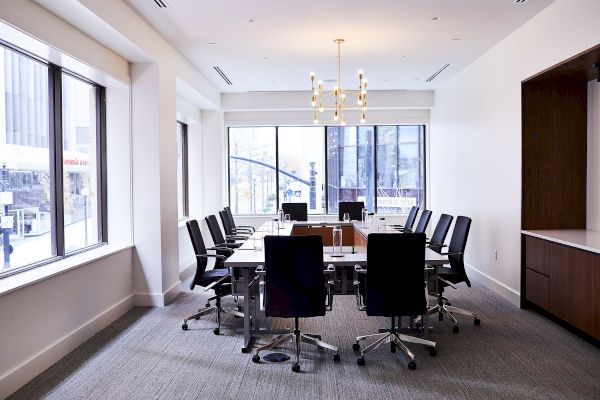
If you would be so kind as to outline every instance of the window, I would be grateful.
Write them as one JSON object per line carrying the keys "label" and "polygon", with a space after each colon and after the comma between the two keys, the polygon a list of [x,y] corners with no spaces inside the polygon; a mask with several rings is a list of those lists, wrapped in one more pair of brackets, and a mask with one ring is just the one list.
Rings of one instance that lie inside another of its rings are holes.
{"label": "window", "polygon": [[360,126],[358,127],[327,127],[327,139],[328,151],[327,155],[328,171],[328,209],[330,213],[337,213],[339,201],[363,201],[369,211],[374,211],[375,207],[374,194],[374,187],[373,126]]}
{"label": "window", "polygon": [[187,158],[188,154],[187,149],[187,124],[177,121],[177,146],[178,150],[177,157],[177,181],[178,203],[178,219],[181,221],[189,216],[188,195],[188,162]]}
{"label": "window", "polygon": [[0,257],[2,261],[1,277],[20,271],[89,247],[105,241],[105,224],[102,210],[105,203],[103,161],[103,139],[102,132],[104,125],[103,88],[11,46],[0,43]]}
{"label": "window", "polygon": [[234,214],[273,214],[277,211],[276,156],[276,127],[246,127],[242,128],[229,128],[229,178],[230,206]]}
{"label": "window", "polygon": [[309,213],[322,214],[325,206],[325,202],[323,179],[324,148],[323,131],[321,127],[280,127],[277,132],[278,144],[278,168],[279,204],[286,202],[300,202],[307,203]]}
{"label": "window", "polygon": [[282,202],[307,202],[310,214],[337,213],[339,201],[363,201],[370,212],[385,213],[406,213],[414,204],[422,208],[425,203],[425,127],[421,125],[363,125],[359,126],[299,127],[249,127],[229,128],[229,153],[230,205],[235,214],[273,214]]}
{"label": "window", "polygon": [[377,126],[377,213],[407,213],[412,206],[424,207],[424,126]]}

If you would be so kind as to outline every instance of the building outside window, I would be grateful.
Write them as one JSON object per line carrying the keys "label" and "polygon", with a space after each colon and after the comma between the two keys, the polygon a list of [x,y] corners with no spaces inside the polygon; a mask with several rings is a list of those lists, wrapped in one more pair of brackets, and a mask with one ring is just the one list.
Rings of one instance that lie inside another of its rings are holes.
{"label": "building outside window", "polygon": [[102,207],[104,195],[102,191],[101,138],[103,115],[100,99],[103,88],[15,48],[0,43],[0,246],[1,276],[92,246],[104,241]]}

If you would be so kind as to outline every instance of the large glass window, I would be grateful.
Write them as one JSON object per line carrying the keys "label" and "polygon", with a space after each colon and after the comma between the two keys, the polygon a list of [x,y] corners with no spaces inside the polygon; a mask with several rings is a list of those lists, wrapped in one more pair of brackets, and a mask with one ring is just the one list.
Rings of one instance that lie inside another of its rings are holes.
{"label": "large glass window", "polygon": [[342,201],[363,201],[370,212],[375,209],[374,196],[374,173],[373,134],[374,128],[370,126],[361,126],[357,127],[327,127],[327,162],[328,212],[333,213],[338,213],[338,203]]}
{"label": "large glass window", "polygon": [[97,128],[96,124],[97,114],[97,87],[67,74],[62,73],[62,88],[63,156],[64,230],[65,252],[71,252],[97,243],[101,240],[99,228],[99,213],[97,147]]}
{"label": "large glass window", "polygon": [[370,212],[385,213],[407,213],[413,205],[423,208],[425,200],[425,125],[362,125],[361,126],[229,128],[229,156],[230,204],[234,213],[245,214],[273,214],[282,202],[306,202],[310,214],[337,213],[339,201],[363,201]]}
{"label": "large glass window", "polygon": [[2,262],[1,277],[90,246],[103,242],[102,204],[105,195],[101,189],[103,185],[101,132],[104,118],[100,98],[103,88],[63,71],[58,67],[9,46],[0,45],[0,257]]}
{"label": "large glass window", "polygon": [[377,213],[407,213],[412,206],[423,207],[424,200],[424,126],[377,126]]}
{"label": "large glass window", "polygon": [[177,124],[177,146],[178,150],[177,157],[177,181],[178,203],[178,218],[180,221],[188,217],[189,213],[188,204],[188,176],[187,172],[188,168],[187,159],[187,125],[178,121]]}
{"label": "large glass window", "polygon": [[229,170],[230,206],[234,214],[274,214],[277,209],[276,162],[276,127],[246,127],[242,128],[229,128]]}
{"label": "large glass window", "polygon": [[309,213],[316,214],[322,214],[325,206],[323,165],[324,159],[324,146],[323,129],[319,127],[278,127],[278,134],[279,202],[300,202],[307,203]]}
{"label": "large glass window", "polygon": [[0,46],[0,207],[1,237],[0,254],[3,272],[49,258],[56,254],[53,244],[55,237],[52,229],[53,195],[53,182],[51,176],[49,142],[49,105],[48,66],[10,49]]}

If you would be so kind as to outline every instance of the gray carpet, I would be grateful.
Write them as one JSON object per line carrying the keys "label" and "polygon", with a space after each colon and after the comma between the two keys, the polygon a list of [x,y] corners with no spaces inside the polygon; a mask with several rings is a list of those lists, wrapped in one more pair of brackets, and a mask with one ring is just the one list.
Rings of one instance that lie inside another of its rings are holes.
{"label": "gray carpet", "polygon": [[[253,364],[250,354],[241,354],[242,338],[224,326],[221,337],[213,335],[214,319],[210,316],[191,322],[189,332],[181,331],[181,320],[204,304],[207,294],[201,290],[182,292],[173,303],[163,308],[135,308],[68,355],[13,395],[12,399],[308,399],[600,399],[600,350],[534,312],[519,309],[484,287],[448,291],[448,296],[454,305],[478,312],[482,321],[480,328],[463,318],[460,333],[453,334],[449,323],[434,322],[433,338],[438,344],[438,357],[430,357],[426,349],[413,346],[418,366],[416,371],[408,370],[401,352],[392,355],[386,347],[368,356],[365,367],[356,366],[356,356],[351,347],[354,335],[376,333],[377,328],[388,324],[387,319],[371,318],[357,311],[352,296],[336,296],[333,311],[324,317],[301,321],[301,328],[307,332],[322,334],[324,340],[341,346],[342,363],[334,363],[329,353],[320,352],[305,344],[301,361],[302,373],[291,372],[291,362],[280,364]],[[224,324],[241,325],[241,320],[225,316]],[[186,287],[190,277],[189,269],[183,276]],[[290,342],[283,350],[293,350]]]}

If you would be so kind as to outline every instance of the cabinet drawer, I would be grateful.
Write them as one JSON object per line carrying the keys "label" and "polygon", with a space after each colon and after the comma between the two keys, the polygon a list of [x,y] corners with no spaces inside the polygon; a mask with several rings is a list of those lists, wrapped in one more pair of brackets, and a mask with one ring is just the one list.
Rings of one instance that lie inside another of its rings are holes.
{"label": "cabinet drawer", "polygon": [[551,244],[547,241],[528,236],[526,238],[526,268],[536,271],[546,276],[550,276],[549,253],[550,246]]}
{"label": "cabinet drawer", "polygon": [[527,300],[546,310],[550,309],[549,308],[549,277],[548,277],[526,267],[526,294]]}

